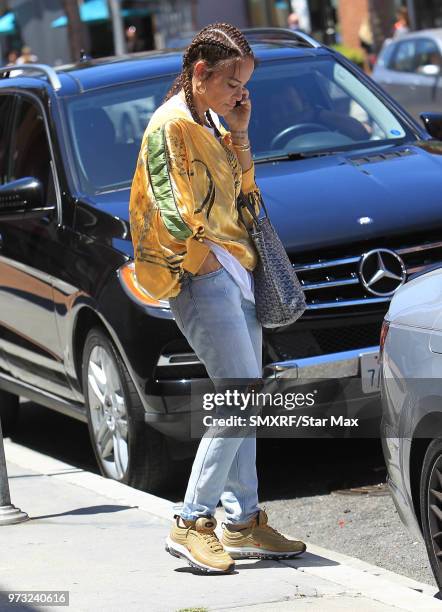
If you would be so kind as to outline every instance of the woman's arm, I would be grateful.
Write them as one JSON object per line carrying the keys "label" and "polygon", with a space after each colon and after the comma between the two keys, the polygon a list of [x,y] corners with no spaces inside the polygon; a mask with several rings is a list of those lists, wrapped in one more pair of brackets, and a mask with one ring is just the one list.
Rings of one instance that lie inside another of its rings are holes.
{"label": "woman's arm", "polygon": [[[248,97],[248,91],[245,90],[241,107],[237,107],[229,114],[230,118],[230,125],[237,125],[242,129],[231,129],[232,142],[240,164],[243,170],[242,190],[246,193],[257,190],[254,178],[254,168],[248,135],[248,125],[250,117],[251,106]],[[221,265],[214,254],[211,251],[197,272],[200,274],[205,274],[220,268]],[[231,115],[236,112],[234,119]],[[229,121],[228,116],[226,116],[226,121]],[[240,122],[236,124],[235,120]]]}
{"label": "woman's arm", "polygon": [[[255,181],[255,172],[248,132],[248,128],[251,114],[251,103],[248,90],[244,87],[241,103],[231,110],[225,117],[231,133],[232,143],[238,159],[243,171],[241,187],[242,191],[254,207],[255,212],[258,216],[260,210],[261,198],[260,191]],[[251,224],[252,220],[250,214],[244,210],[244,216]]]}
{"label": "woman's arm", "polygon": [[250,170],[252,167],[253,163],[250,144],[248,133],[248,129],[241,130],[231,130],[232,139],[232,143],[234,147],[239,161],[243,170],[243,174]]}
{"label": "woman's arm", "polygon": [[249,137],[248,136],[248,129],[251,113],[251,103],[248,90],[244,87],[241,101],[230,112],[225,115],[225,119],[232,136],[232,143],[236,151],[240,163],[244,172],[248,171],[252,165],[252,160]]}

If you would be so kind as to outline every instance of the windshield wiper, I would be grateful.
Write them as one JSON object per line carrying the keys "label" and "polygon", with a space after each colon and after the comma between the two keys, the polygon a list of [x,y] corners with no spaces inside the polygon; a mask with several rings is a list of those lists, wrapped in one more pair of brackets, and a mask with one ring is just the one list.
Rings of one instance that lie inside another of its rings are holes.
{"label": "windshield wiper", "polygon": [[[350,154],[363,156],[366,151],[373,153],[374,151],[379,149],[383,151],[387,148],[388,150],[399,146],[397,142],[387,142],[381,143],[377,142],[372,146],[367,146],[359,148],[355,148],[354,145],[344,147],[338,150],[328,150],[305,152],[291,152],[278,154],[274,156],[268,156],[254,159],[255,164],[263,163],[273,161],[282,161],[303,160],[336,155]],[[411,143],[402,143],[406,146]]]}
{"label": "windshield wiper", "polygon": [[324,151],[320,152],[316,152],[306,153],[296,152],[288,153],[260,158],[255,159],[253,163],[257,164],[272,161],[293,161],[310,159],[320,157],[324,157],[342,153],[342,151]]}

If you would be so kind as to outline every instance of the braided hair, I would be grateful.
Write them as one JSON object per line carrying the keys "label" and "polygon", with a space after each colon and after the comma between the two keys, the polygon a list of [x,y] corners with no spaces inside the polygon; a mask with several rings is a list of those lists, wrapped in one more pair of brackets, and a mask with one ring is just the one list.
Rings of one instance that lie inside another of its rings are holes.
{"label": "braided hair", "polygon": [[[199,124],[203,124],[194,104],[192,82],[194,64],[199,60],[205,60],[207,78],[216,70],[233,62],[240,60],[245,57],[251,57],[256,65],[256,59],[244,35],[235,26],[225,23],[214,23],[203,28],[194,38],[185,51],[183,57],[183,69],[164,98],[164,102],[183,89],[187,105],[194,120]],[[219,132],[209,111],[206,111],[207,120],[218,136]]]}

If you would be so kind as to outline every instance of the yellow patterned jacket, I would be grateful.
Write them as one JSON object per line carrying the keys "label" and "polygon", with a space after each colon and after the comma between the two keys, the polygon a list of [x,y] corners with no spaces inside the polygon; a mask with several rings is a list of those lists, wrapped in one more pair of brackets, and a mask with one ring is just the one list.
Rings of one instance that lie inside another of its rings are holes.
{"label": "yellow patterned jacket", "polygon": [[[153,116],[144,134],[131,189],[129,209],[131,234],[134,247],[135,271],[137,282],[155,299],[166,299],[178,295],[184,269],[195,275],[209,253],[210,247],[202,241],[207,238],[227,249],[248,270],[253,270],[257,262],[256,251],[246,229],[238,218],[236,199],[241,189],[259,212],[260,193],[254,178],[254,167],[243,173],[231,141],[231,135],[221,126],[222,136],[219,140],[179,109],[164,110],[160,107]],[[247,223],[251,221],[250,213],[243,211]]]}

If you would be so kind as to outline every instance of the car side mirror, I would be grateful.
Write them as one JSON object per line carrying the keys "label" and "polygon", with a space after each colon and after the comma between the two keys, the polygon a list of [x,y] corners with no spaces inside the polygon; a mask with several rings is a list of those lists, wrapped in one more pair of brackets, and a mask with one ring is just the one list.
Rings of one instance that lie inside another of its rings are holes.
{"label": "car side mirror", "polygon": [[426,64],[428,65],[419,66],[417,69],[417,73],[426,76],[435,77],[440,75],[441,73],[441,67],[437,65],[433,64]]}
{"label": "car side mirror", "polygon": [[0,186],[0,219],[5,221],[26,218],[37,218],[45,215],[56,208],[54,206],[44,207],[44,190],[42,182],[38,179],[34,177],[24,177]]}
{"label": "car side mirror", "polygon": [[427,112],[425,113],[421,113],[420,116],[428,133],[434,138],[442,141],[442,113],[433,113]]}

